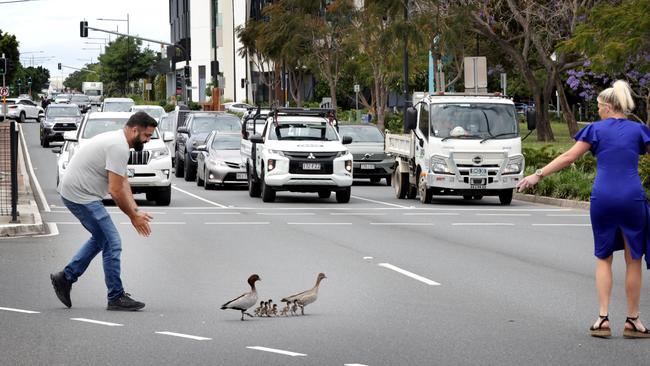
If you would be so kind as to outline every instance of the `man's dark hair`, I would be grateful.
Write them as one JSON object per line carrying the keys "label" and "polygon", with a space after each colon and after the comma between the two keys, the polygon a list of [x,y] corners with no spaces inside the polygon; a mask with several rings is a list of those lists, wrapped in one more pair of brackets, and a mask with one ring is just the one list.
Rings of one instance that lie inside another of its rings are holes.
{"label": "man's dark hair", "polygon": [[139,127],[143,128],[152,127],[157,127],[158,123],[155,119],[145,112],[143,111],[138,111],[130,117],[126,124],[127,127]]}

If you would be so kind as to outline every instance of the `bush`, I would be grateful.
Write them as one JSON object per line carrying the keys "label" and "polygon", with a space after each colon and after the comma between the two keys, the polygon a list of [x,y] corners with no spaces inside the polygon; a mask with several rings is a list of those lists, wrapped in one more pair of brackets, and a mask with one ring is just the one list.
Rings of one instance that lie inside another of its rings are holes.
{"label": "bush", "polygon": [[386,132],[401,134],[403,131],[403,121],[402,114],[398,113],[392,114],[394,113],[386,113],[384,124]]}

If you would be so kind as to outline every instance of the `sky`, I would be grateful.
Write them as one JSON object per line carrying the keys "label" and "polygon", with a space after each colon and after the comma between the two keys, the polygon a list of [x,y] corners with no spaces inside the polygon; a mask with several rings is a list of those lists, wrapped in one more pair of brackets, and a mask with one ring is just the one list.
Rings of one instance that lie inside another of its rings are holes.
{"label": "sky", "polygon": [[[127,33],[127,21],[101,21],[96,18],[119,19],[126,20],[128,13],[129,21],[129,33],[153,40],[170,42],[169,9],[169,0],[44,0],[10,3],[17,0],[0,0],[0,28],[3,32],[15,35],[18,41],[21,54],[21,62],[24,67],[33,66],[42,66],[50,70],[51,77],[64,77],[76,70],[68,68],[57,70],[57,64],[80,68],[91,61],[96,63],[105,38],[107,42],[109,34],[90,30],[88,37],[104,39],[91,39],[81,38],[79,32],[79,22],[85,19],[90,27],[116,31],[119,26],[119,32]],[[160,44],[143,42],[143,46],[160,52]],[[86,44],[85,42],[98,43],[102,44]],[[82,48],[92,48],[87,51]],[[110,35],[111,40],[116,38]]]}

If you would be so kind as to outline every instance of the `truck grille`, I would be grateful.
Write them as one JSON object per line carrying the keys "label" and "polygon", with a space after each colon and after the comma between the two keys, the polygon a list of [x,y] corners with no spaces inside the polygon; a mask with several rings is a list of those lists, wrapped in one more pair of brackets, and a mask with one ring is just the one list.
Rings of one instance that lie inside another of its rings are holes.
{"label": "truck grille", "polygon": [[150,152],[148,151],[143,151],[139,152],[135,151],[131,151],[130,153],[130,157],[128,163],[130,165],[147,165],[149,161],[150,157]]}

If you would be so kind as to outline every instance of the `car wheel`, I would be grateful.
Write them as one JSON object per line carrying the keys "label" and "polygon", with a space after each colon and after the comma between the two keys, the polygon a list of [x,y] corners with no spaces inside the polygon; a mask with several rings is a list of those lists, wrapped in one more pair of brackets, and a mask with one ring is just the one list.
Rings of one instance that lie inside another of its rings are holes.
{"label": "car wheel", "polygon": [[50,146],[50,142],[47,136],[43,136],[42,141],[42,146],[45,148],[49,148]]}
{"label": "car wheel", "polygon": [[261,191],[262,198],[263,202],[271,202],[275,201],[276,197],[276,192],[270,187],[265,183],[265,178],[263,174],[260,179]]}
{"label": "car wheel", "polygon": [[36,117],[36,121],[40,123],[42,120],[43,116],[42,114],[38,114],[37,119]]}
{"label": "car wheel", "polygon": [[184,172],[184,168],[182,158],[181,160],[177,153],[175,159],[175,177],[179,178],[182,177],[183,177]]}
{"label": "car wheel", "polygon": [[260,197],[261,191],[259,182],[255,182],[253,178],[253,175],[250,168],[247,165],[248,185],[249,197]]}
{"label": "car wheel", "polygon": [[19,116],[19,123],[25,123],[26,119],[25,113],[23,112],[21,112]]}
{"label": "car wheel", "polygon": [[392,176],[386,176],[385,179],[386,180],[386,184],[387,186],[391,186],[392,180]]}
{"label": "car wheel", "polygon": [[351,193],[351,187],[346,187],[345,190],[339,191],[336,192],[336,199],[338,203],[347,203],[350,201]]}
{"label": "car wheel", "polygon": [[161,206],[169,206],[171,199],[171,185],[170,185],[159,190],[156,195],[155,199],[156,205]]}
{"label": "car wheel", "polygon": [[197,168],[192,162],[189,154],[185,154],[185,162],[184,160],[185,170],[184,179],[187,181],[192,181],[196,178],[196,174]]}
{"label": "car wheel", "polygon": [[204,189],[207,190],[211,189],[212,187],[212,185],[208,183],[208,173],[206,169],[204,172],[203,178],[204,177],[203,181]]}
{"label": "car wheel", "polygon": [[503,205],[510,205],[511,202],[513,197],[513,189],[505,189],[507,190],[502,190],[499,194],[499,200],[502,206]]}
{"label": "car wheel", "polygon": [[203,186],[205,182],[204,180],[206,176],[204,170],[204,179],[201,179],[199,172],[198,167],[197,168],[196,178],[197,186]]}
{"label": "car wheel", "polygon": [[319,191],[318,194],[319,198],[326,199],[330,198],[332,192],[330,191]]}

